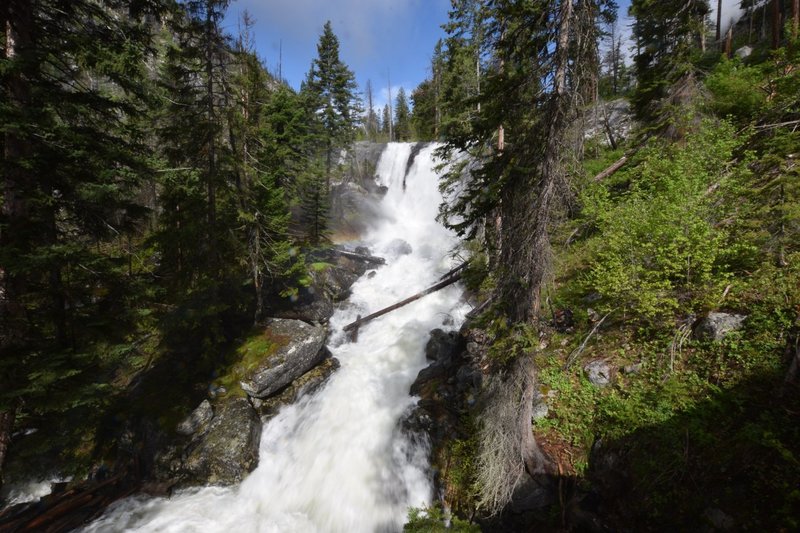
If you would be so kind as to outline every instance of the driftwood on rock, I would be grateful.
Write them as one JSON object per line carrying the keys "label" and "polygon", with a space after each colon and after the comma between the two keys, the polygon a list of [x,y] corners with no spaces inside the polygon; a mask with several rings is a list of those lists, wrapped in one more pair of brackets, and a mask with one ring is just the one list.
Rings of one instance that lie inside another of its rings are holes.
{"label": "driftwood on rock", "polygon": [[350,259],[367,263],[372,264],[385,264],[385,259],[381,257],[374,256],[361,254],[344,250],[340,250],[336,249],[335,253],[343,257]]}
{"label": "driftwood on rock", "polygon": [[442,289],[460,280],[463,274],[459,271],[442,281],[412,296],[394,304],[353,322],[344,326],[343,330],[347,332],[383,315],[402,307],[419,299],[427,295]]}

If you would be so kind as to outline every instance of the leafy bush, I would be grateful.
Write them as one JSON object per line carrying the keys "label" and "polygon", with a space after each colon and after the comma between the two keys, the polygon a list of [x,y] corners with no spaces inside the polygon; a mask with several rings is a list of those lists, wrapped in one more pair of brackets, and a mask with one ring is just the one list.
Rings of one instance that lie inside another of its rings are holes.
{"label": "leafy bush", "polygon": [[713,296],[712,285],[724,283],[726,274],[720,263],[725,250],[726,236],[724,228],[715,223],[714,191],[725,184],[727,165],[738,143],[733,128],[729,123],[704,121],[698,132],[688,135],[683,146],[654,144],[645,150],[638,166],[632,170],[629,188],[615,198],[606,187],[587,190],[584,195],[585,212],[600,230],[594,239],[596,251],[594,264],[585,279],[587,287],[605,296],[605,310],[619,308],[632,311],[647,319],[665,316],[677,309],[682,302],[698,294]]}
{"label": "leafy bush", "polygon": [[412,508],[409,512],[409,522],[404,526],[403,531],[410,533],[436,533],[443,532],[466,533],[480,533],[480,529],[478,525],[470,523],[455,517],[446,518],[440,507],[431,507],[424,509]]}
{"label": "leafy bush", "polygon": [[763,76],[759,68],[743,65],[739,59],[730,59],[724,58],[717,65],[713,72],[706,78],[705,85],[711,93],[713,98],[710,104],[713,111],[722,117],[731,116],[738,120],[746,121],[754,117],[759,110],[764,106],[766,99],[766,93],[758,87],[763,83]]}

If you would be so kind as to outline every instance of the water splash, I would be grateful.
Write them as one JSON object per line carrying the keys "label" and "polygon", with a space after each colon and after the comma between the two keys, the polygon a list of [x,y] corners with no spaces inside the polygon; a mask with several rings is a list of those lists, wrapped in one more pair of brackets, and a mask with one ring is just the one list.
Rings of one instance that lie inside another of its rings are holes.
{"label": "water splash", "polygon": [[[406,176],[406,164],[412,147],[407,143],[390,143],[382,154],[377,170],[381,183],[390,187],[383,201],[385,216],[363,239],[376,255],[385,255],[388,263],[371,278],[364,276],[355,283],[349,301],[331,317],[331,350],[342,366],[319,391],[282,410],[262,431],[259,467],[237,487],[209,487],[181,492],[170,499],[136,497],[118,503],[85,531],[197,532],[364,532],[401,530],[409,507],[430,504],[432,493],[425,446],[411,441],[399,430],[398,421],[416,400],[407,394],[418,372],[426,365],[424,347],[431,329],[442,326],[443,317],[452,316],[459,325],[466,311],[457,286],[448,287],[361,327],[357,344],[349,342],[340,330],[345,324],[422,290],[453,266],[449,253],[458,240],[435,221],[440,200],[432,146],[424,147]],[[411,245],[411,254],[400,254],[392,243],[399,238]]]}

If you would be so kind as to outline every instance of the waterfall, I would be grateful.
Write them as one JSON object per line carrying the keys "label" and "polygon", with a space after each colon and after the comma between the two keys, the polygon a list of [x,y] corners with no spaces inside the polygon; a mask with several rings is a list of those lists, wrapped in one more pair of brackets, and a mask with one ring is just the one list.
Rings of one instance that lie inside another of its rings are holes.
{"label": "waterfall", "polygon": [[[433,498],[427,463],[428,450],[410,441],[399,429],[398,422],[415,401],[407,391],[426,362],[423,350],[430,330],[441,326],[449,315],[457,328],[466,313],[457,285],[446,288],[361,327],[357,344],[349,341],[340,329],[357,317],[383,308],[431,285],[454,264],[448,254],[457,244],[457,239],[435,221],[440,201],[432,144],[423,148],[406,175],[406,166],[412,145],[391,142],[382,153],[377,169],[380,183],[389,187],[382,206],[385,215],[364,237],[364,243],[388,261],[371,277],[363,276],[353,285],[351,298],[331,317],[329,347],[342,366],[320,390],[287,407],[265,425],[261,440],[259,466],[238,487],[208,487],[180,492],[169,499],[136,497],[117,503],[85,531],[319,532],[400,531],[410,506],[427,506]],[[396,239],[407,241],[413,253],[404,254]]]}

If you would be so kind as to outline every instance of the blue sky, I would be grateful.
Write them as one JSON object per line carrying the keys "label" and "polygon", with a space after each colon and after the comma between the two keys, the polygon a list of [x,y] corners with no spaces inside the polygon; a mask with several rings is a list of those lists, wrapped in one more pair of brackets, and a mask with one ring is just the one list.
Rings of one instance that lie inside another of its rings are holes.
{"label": "blue sky", "polygon": [[340,57],[356,75],[360,90],[364,90],[367,79],[371,79],[376,104],[382,107],[386,100],[390,75],[393,98],[401,85],[410,93],[428,74],[431,54],[437,39],[445,35],[440,26],[446,22],[450,0],[239,0],[231,3],[225,22],[226,29],[231,33],[236,33],[238,14],[246,9],[256,20],[254,31],[257,51],[270,70],[277,71],[279,48],[282,41],[282,75],[296,89],[305,76],[316,53],[316,45],[326,20],[330,20],[340,43]]}
{"label": "blue sky", "polygon": [[[237,32],[237,21],[240,13],[247,9],[256,20],[254,31],[257,51],[270,70],[277,73],[279,51],[282,47],[282,75],[293,87],[298,88],[316,54],[316,45],[324,24],[329,19],[340,42],[340,57],[356,75],[360,90],[364,90],[367,79],[372,81],[376,105],[381,108],[387,99],[389,76],[391,80],[393,97],[401,85],[409,93],[428,76],[431,54],[437,39],[445,35],[440,26],[446,22],[450,0],[239,0],[231,2],[225,22],[226,30],[233,34]],[[631,0],[620,0],[620,25],[624,36],[629,34],[627,11]],[[724,0],[723,21],[729,20],[738,10],[739,0]],[[716,0],[711,0],[712,8],[716,8]]]}

